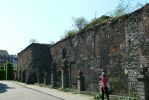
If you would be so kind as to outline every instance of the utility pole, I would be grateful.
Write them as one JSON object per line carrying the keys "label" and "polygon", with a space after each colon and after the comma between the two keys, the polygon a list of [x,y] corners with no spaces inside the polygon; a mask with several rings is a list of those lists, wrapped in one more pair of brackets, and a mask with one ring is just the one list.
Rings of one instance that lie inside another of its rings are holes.
{"label": "utility pole", "polygon": [[5,67],[6,79],[6,81],[8,76],[6,75],[8,75],[7,68],[7,64],[6,62]]}

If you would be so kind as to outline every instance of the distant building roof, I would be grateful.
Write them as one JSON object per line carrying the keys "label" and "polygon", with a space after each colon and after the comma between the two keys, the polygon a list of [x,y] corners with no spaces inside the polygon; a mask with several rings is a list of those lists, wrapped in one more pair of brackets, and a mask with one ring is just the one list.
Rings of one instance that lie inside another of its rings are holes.
{"label": "distant building roof", "polygon": [[39,47],[44,46],[50,47],[50,44],[46,44],[38,43],[32,43],[20,52],[17,54],[20,54],[27,49],[33,46],[41,46]]}
{"label": "distant building roof", "polygon": [[8,52],[6,51],[8,50],[0,50],[0,55],[2,56],[6,55],[4,56],[9,56]]}
{"label": "distant building roof", "polygon": [[11,55],[13,54],[9,55],[11,57],[17,57],[17,55]]}

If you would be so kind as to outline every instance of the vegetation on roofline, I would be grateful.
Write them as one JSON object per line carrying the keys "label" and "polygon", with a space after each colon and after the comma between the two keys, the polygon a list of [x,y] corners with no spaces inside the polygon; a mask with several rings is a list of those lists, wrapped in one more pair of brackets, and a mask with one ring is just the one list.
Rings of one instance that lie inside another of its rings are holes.
{"label": "vegetation on roofline", "polygon": [[69,30],[65,32],[64,37],[61,38],[62,40],[68,38],[73,37],[77,34],[81,32],[95,27],[96,26],[105,24],[109,22],[113,22],[117,20],[119,17],[112,17],[104,15],[98,18],[95,18],[89,23],[84,24],[83,28],[77,29]]}
{"label": "vegetation on roofline", "polygon": [[74,18],[73,19],[73,24],[74,22],[73,27],[74,25],[73,29],[69,29],[69,30],[65,32],[64,37],[63,35],[62,40],[68,38],[75,36],[76,34],[81,32],[95,27],[95,26],[102,25],[107,23],[111,23],[116,22],[119,18],[123,18],[121,17],[123,16],[130,13],[139,8],[143,6],[143,4],[142,4],[138,1],[135,6],[133,5],[135,7],[132,7],[132,3],[134,2],[133,0],[129,1],[131,0],[120,0],[120,1],[114,10],[109,13],[98,18],[96,18],[92,19],[89,23],[84,17]]}
{"label": "vegetation on roofline", "polygon": [[80,30],[84,29],[87,24],[88,24],[87,20],[83,17],[78,17],[80,18],[72,18],[73,22],[73,26],[72,24],[73,28],[74,29],[68,29],[65,33],[63,38],[62,36],[62,39],[69,38],[75,36],[78,32],[79,34]]}
{"label": "vegetation on roofline", "polygon": [[[96,26],[100,26],[104,25],[108,23],[114,23],[118,21],[120,18],[120,20],[125,17],[127,17],[123,15],[126,15],[130,13],[139,8],[140,8],[145,5],[145,3],[143,4],[139,2],[141,1],[133,0],[120,0],[120,1],[113,11],[108,12],[107,14],[103,15],[102,16],[98,18],[94,18],[90,21],[87,21],[86,18],[82,17],[74,18],[72,18],[73,21],[72,28],[70,28],[65,31],[63,36],[61,36],[61,38],[59,42],[64,40],[68,38],[70,38],[76,36],[76,34],[80,33],[87,30],[95,28]],[[33,43],[37,43],[39,42],[35,39],[30,39],[29,44]],[[50,46],[51,45],[53,45],[56,43],[52,41],[49,41]],[[146,4],[147,2],[147,0],[146,0]],[[135,1],[135,5],[134,3]]]}
{"label": "vegetation on roofline", "polygon": [[98,18],[94,18],[90,23],[86,25],[85,29],[87,30],[96,26],[99,25],[107,23],[109,20],[110,22],[111,17],[109,16],[104,15]]}

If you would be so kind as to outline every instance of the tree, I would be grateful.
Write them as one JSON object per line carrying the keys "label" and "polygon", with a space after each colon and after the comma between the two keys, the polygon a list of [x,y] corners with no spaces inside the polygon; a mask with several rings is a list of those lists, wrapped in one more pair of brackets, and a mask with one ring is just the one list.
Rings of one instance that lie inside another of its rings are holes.
{"label": "tree", "polygon": [[69,30],[65,32],[65,36],[63,37],[71,37],[76,35],[77,33],[77,31],[75,30]]}
{"label": "tree", "polygon": [[111,16],[115,17],[122,16],[122,15],[130,13],[137,9],[141,7],[145,4],[147,3],[145,1],[141,3],[140,1],[134,0],[120,0],[120,1],[116,7],[111,14]]}
{"label": "tree", "polygon": [[55,42],[53,41],[49,41],[50,46],[51,45],[55,44]]}
{"label": "tree", "polygon": [[123,16],[121,15],[127,14],[130,9],[130,1],[122,0],[120,0],[120,1],[112,13],[111,16],[115,17],[116,16]]}
{"label": "tree", "polygon": [[65,31],[65,33],[64,38],[62,35],[62,39],[67,37],[71,37],[74,36],[80,31],[84,28],[85,28],[85,27],[88,23],[86,19],[84,17],[74,18],[75,17],[72,18],[73,22],[73,28]]}
{"label": "tree", "polygon": [[11,63],[7,63],[6,66],[6,80],[13,80],[13,69],[14,69]]}
{"label": "tree", "polygon": [[32,44],[32,43],[36,43],[39,42],[35,39],[30,39],[29,43]]}
{"label": "tree", "polygon": [[87,24],[88,23],[86,19],[84,17],[80,17],[78,18],[73,18],[74,26],[79,30],[83,29]]}

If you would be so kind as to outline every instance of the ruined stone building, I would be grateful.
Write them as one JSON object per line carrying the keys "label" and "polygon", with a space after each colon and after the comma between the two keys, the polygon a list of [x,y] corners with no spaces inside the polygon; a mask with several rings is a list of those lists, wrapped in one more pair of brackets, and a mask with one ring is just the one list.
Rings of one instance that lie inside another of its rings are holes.
{"label": "ruined stone building", "polygon": [[49,49],[49,45],[45,44],[32,43],[32,44],[27,47],[22,51],[19,53],[18,54],[18,71],[17,75],[18,73],[17,79],[22,82],[31,83],[35,83],[39,82],[43,83],[44,81],[44,77],[47,76],[49,77],[50,75],[50,63],[51,65],[50,61],[51,61]]}
{"label": "ruined stone building", "polygon": [[[99,82],[98,78],[103,70],[110,76],[110,80],[111,89],[113,89],[113,92],[121,95],[127,93],[137,95],[142,100],[149,100],[149,85],[148,87],[149,81],[149,3],[142,8],[130,14],[126,15],[116,18],[106,17],[102,23],[93,25],[88,28],[82,30],[76,35],[72,37],[66,38],[58,42],[53,45],[48,47],[47,45],[33,44],[28,47],[22,51],[18,55],[18,79],[24,81],[26,79],[31,80],[37,80],[40,75],[35,73],[39,73],[43,76],[44,72],[48,73],[51,80],[50,83],[52,86],[63,87],[69,87],[80,90],[93,92],[97,92],[99,86]],[[34,76],[34,79],[27,79],[31,76]],[[37,62],[36,58],[40,58]]]}

